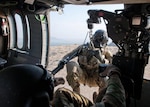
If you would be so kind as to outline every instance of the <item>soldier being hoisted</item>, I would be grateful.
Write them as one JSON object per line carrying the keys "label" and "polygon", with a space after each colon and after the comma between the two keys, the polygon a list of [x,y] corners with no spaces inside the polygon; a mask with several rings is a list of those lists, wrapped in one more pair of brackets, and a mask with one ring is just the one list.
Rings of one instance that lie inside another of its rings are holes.
{"label": "soldier being hoisted", "polygon": [[105,63],[111,63],[112,54],[108,51],[105,50],[106,45],[107,47],[108,38],[107,34],[105,31],[101,30],[97,30],[94,35],[90,37],[90,43],[85,44],[81,45],[75,49],[71,52],[64,56],[63,59],[68,59],[66,58],[72,55],[72,54],[77,53],[72,59],[76,57],[78,57],[78,63],[74,61],[71,61],[67,62],[66,66],[67,70],[67,74],[66,78],[68,82],[68,83],[72,88],[74,92],[80,93],[80,83],[87,85],[91,87],[96,87],[98,86],[100,90],[104,88],[105,88],[105,79],[100,77],[99,74],[99,65]]}

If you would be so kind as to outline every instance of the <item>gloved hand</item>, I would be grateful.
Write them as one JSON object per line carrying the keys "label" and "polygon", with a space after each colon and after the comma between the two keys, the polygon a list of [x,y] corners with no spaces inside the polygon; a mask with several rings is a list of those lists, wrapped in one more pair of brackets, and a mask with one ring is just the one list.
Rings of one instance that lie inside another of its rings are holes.
{"label": "gloved hand", "polygon": [[64,78],[60,77],[56,77],[54,80],[54,85],[57,86],[61,84],[64,84],[65,82]]}
{"label": "gloved hand", "polygon": [[106,76],[110,77],[111,75],[116,74],[120,76],[121,76],[120,71],[120,69],[114,65],[111,64],[107,66],[105,70],[101,73],[100,72],[100,76],[105,77]]}

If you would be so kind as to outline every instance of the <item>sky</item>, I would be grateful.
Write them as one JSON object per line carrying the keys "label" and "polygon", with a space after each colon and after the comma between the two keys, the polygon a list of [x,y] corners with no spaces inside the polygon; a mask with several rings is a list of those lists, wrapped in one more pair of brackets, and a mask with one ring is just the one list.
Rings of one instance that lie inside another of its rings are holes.
{"label": "sky", "polygon": [[[79,42],[81,42],[85,40],[88,31],[89,31],[87,27],[87,23],[86,22],[89,17],[87,13],[87,12],[89,9],[93,9],[100,10],[100,9],[109,11],[114,12],[114,10],[119,9],[124,9],[123,4],[118,4],[108,5],[104,4],[102,5],[89,5],[91,6],[83,5],[85,6],[77,5],[65,5],[63,10],[63,14],[59,14],[58,12],[50,12],[51,28],[50,27],[51,33],[51,37],[60,39],[68,41]],[[94,24],[93,33],[98,29],[102,29],[106,30],[105,24],[103,22],[100,24]]]}

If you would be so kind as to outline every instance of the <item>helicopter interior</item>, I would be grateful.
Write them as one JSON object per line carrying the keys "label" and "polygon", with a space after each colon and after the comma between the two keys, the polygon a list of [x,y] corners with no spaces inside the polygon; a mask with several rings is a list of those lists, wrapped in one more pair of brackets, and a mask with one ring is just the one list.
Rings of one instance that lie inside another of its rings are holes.
{"label": "helicopter interior", "polygon": [[[76,5],[87,5],[110,4],[123,3],[126,7],[126,11],[121,11],[121,13],[113,13],[101,10],[88,10],[89,19],[87,23],[89,25],[89,29],[92,29],[92,25],[95,23],[99,23],[98,18],[102,17],[108,21],[107,27],[109,35],[113,35],[111,37],[117,45],[121,51],[114,57],[114,64],[125,70],[123,73],[127,76],[132,78],[136,83],[134,88],[131,86],[134,90],[130,90],[132,98],[129,107],[150,107],[148,100],[150,93],[145,93],[150,90],[150,82],[148,81],[143,83],[143,73],[145,68],[145,64],[148,64],[149,52],[149,28],[145,29],[148,25],[148,17],[150,14],[150,0],[88,0],[90,1],[84,0],[1,0],[0,3],[0,61],[0,104],[4,107],[38,107],[42,106],[44,101],[45,107],[49,107],[48,101],[52,99],[53,88],[53,79],[50,74],[45,71],[48,63],[48,59],[50,42],[50,24],[49,11],[57,11],[67,5],[71,4]],[[33,83],[39,90],[26,88],[27,87],[31,87],[32,84],[24,85],[26,81],[29,83]],[[134,70],[127,67],[132,64],[135,66],[135,64],[139,64],[139,67],[135,68],[136,72],[131,71]],[[64,67],[62,66],[54,71],[56,73]],[[36,86],[36,81],[40,81],[40,86]],[[49,87],[45,86],[45,83],[48,83],[47,81],[50,81]],[[136,47],[135,44],[129,44],[132,43],[138,43],[140,47]],[[132,72],[130,76],[126,69]],[[132,91],[137,93],[134,97]],[[129,56],[128,52],[134,52]],[[126,63],[128,64],[124,67],[121,66]],[[134,7],[131,11],[129,7]],[[43,65],[39,67],[39,68],[35,65]],[[120,33],[116,33],[117,29],[119,29],[118,32]],[[137,36],[139,32],[141,36]],[[119,27],[121,26],[125,25],[125,27]],[[31,81],[33,77],[35,80]],[[28,90],[22,90],[22,88],[26,89]],[[137,8],[139,5],[139,11]],[[115,22],[115,26],[113,26]],[[130,84],[130,80],[128,83]],[[22,99],[24,100],[17,100]]]}

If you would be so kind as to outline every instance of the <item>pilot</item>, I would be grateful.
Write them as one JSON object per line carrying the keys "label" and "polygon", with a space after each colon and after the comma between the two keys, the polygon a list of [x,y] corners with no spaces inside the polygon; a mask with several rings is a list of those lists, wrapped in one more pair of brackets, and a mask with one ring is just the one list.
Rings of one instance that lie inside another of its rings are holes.
{"label": "pilot", "polygon": [[[97,98],[95,103],[92,103],[90,100],[83,96],[70,90],[65,88],[61,88],[57,89],[54,95],[53,104],[52,102],[53,107],[126,107],[125,95],[125,91],[123,86],[120,80],[120,77],[121,75],[119,70],[120,69],[115,66],[110,64],[105,70],[103,73],[100,74],[103,76],[107,76],[110,78],[107,81],[107,86],[106,90],[104,94],[100,92]],[[101,97],[101,99],[98,98]]]}
{"label": "pilot", "polygon": [[100,77],[99,74],[99,65],[106,62],[108,63],[112,62],[111,61],[112,56],[110,52],[107,51],[106,53],[105,48],[107,46],[108,38],[107,33],[103,30],[97,30],[93,36],[92,37],[90,43],[85,44],[81,45],[74,50],[63,57],[63,59],[67,58],[68,57],[74,53],[77,52],[78,54],[74,57],[77,57],[79,62],[71,61],[66,64],[67,72],[66,81],[67,79],[68,83],[76,93],[80,93],[80,83],[87,85],[91,87],[99,87],[99,91],[105,87],[106,86],[105,79]]}

